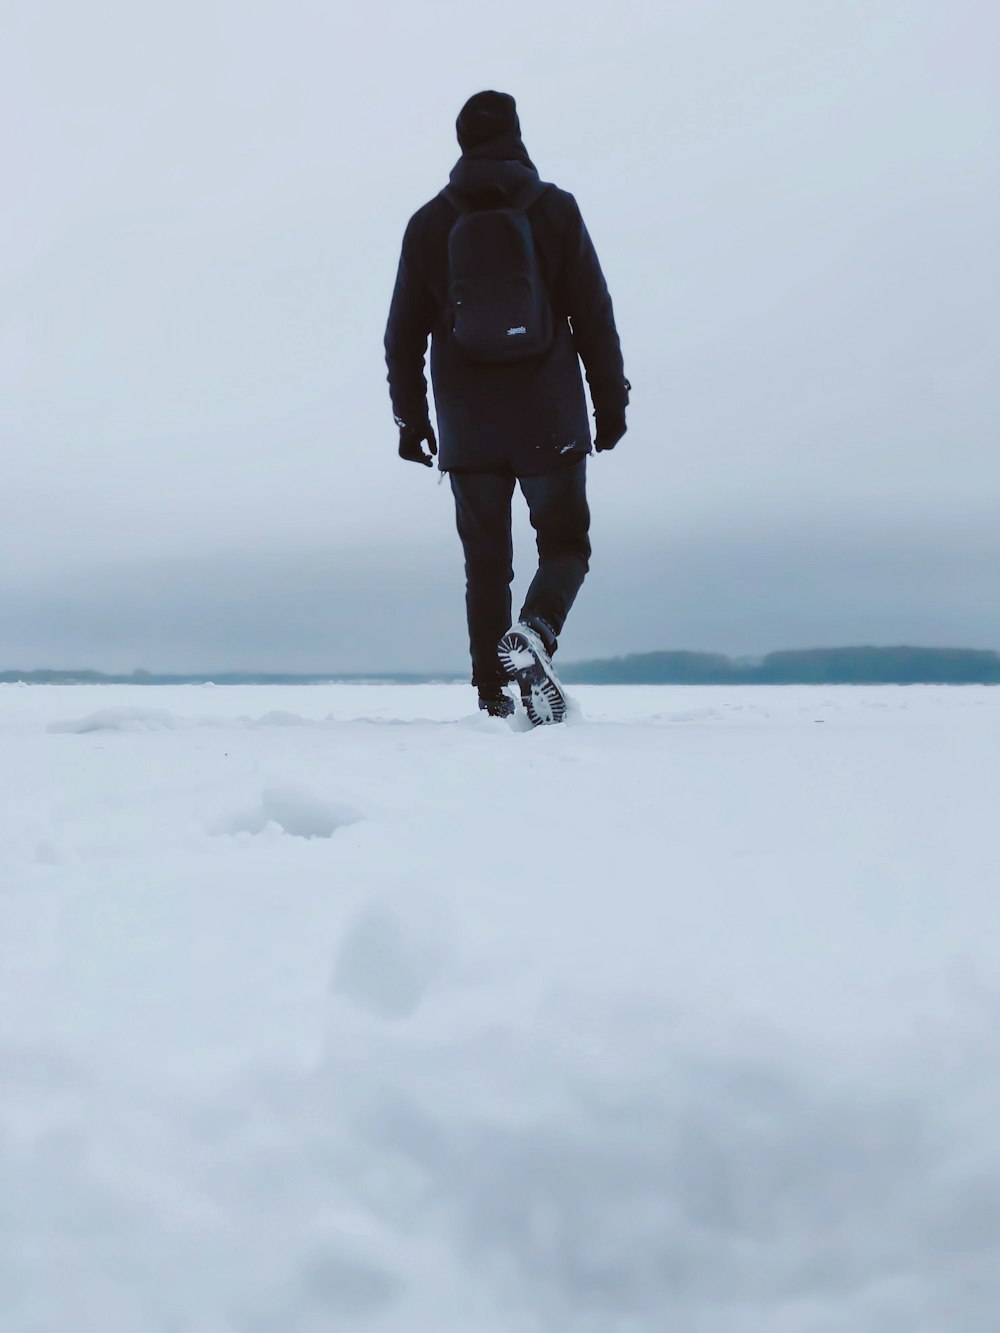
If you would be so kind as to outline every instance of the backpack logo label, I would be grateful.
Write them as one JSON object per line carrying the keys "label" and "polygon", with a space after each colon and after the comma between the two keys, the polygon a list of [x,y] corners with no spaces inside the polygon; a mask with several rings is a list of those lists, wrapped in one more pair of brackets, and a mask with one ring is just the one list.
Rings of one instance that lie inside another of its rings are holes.
{"label": "backpack logo label", "polygon": [[515,327],[507,329],[507,336],[509,337],[526,334],[527,332],[526,326],[523,325]]}

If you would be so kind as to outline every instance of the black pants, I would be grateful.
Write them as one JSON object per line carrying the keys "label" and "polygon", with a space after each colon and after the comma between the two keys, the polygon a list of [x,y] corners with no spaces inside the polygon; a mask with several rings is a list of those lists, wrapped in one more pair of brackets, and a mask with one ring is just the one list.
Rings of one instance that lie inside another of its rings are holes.
{"label": "black pants", "polygon": [[514,474],[458,472],[449,474],[456,503],[457,528],[464,548],[467,586],[466,600],[474,685],[489,687],[500,682],[497,643],[512,623],[511,585],[513,578],[511,516],[511,503],[516,481],[527,502],[537,540],[538,566],[519,618],[529,622],[545,622],[541,631],[551,652],[587,572],[591,550],[589,535],[590,514],[586,496],[586,458],[558,472],[515,478]]}

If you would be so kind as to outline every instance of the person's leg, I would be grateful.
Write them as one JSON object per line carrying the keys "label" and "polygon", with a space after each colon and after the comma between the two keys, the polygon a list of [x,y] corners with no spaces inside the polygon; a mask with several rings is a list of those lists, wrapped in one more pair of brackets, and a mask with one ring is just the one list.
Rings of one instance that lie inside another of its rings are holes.
{"label": "person's leg", "polygon": [[529,588],[519,619],[537,629],[549,654],[554,652],[567,616],[588,571],[591,548],[589,537],[590,515],[586,492],[586,458],[571,467],[557,472],[519,478],[519,483],[529,507],[531,522],[536,533],[539,564],[537,572]]}
{"label": "person's leg", "polygon": [[511,502],[514,486],[513,474],[452,472],[450,478],[456,505],[456,520],[465,555],[467,612],[472,663],[472,683],[481,688],[498,688],[502,679],[497,653],[498,642],[511,623],[511,583],[513,578],[511,522]]}

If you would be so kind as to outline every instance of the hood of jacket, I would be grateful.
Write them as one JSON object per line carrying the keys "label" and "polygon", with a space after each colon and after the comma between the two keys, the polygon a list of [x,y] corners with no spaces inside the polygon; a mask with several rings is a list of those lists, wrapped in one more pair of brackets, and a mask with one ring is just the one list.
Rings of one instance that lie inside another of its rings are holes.
{"label": "hood of jacket", "polygon": [[456,192],[480,204],[489,203],[504,206],[512,203],[539,180],[538,173],[519,135],[511,133],[490,141],[464,153],[450,173],[449,184]]}

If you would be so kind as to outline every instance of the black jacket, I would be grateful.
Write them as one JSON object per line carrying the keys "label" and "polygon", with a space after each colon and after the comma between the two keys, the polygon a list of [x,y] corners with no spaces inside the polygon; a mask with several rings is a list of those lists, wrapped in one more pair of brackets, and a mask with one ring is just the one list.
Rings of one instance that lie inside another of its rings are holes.
{"label": "black jacket", "polygon": [[[397,422],[420,427],[429,421],[424,363],[427,341],[431,337],[431,369],[438,425],[439,465],[443,471],[511,470],[522,475],[551,471],[591,450],[591,437],[579,361],[583,360],[596,414],[623,412],[629,397],[610,295],[591,240],[573,196],[551,185],[526,210],[556,318],[556,333],[550,348],[540,356],[498,365],[470,361],[455,344],[449,329],[447,255],[448,237],[458,211],[440,194],[415,213],[406,228],[385,338],[390,393]],[[451,187],[481,207],[508,206],[537,174],[518,136],[508,136],[464,154],[450,175]]]}

